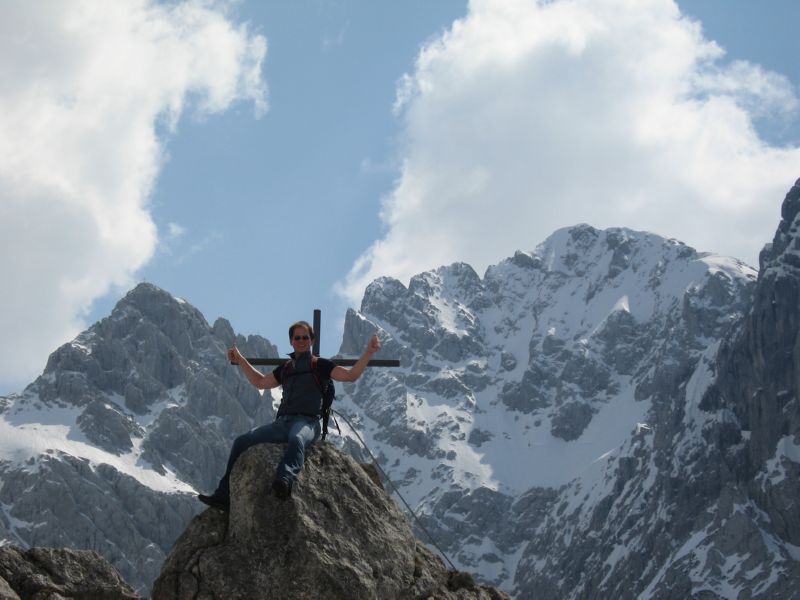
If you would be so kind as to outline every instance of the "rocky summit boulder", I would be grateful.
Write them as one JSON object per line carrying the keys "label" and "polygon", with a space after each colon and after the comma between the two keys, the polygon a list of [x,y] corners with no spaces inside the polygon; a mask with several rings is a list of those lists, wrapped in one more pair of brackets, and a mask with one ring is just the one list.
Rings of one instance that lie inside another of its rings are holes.
{"label": "rocky summit boulder", "polygon": [[195,517],[176,542],[153,588],[153,600],[175,600],[213,598],[273,599],[316,598],[352,600],[365,599],[505,599],[509,596],[495,589],[477,585],[469,574],[446,571],[441,560],[416,539],[406,518],[388,494],[355,461],[328,443],[318,443],[308,450],[305,466],[289,500],[280,500],[271,493],[271,479],[285,446],[263,444],[250,449],[239,458],[232,475],[232,500],[230,514],[211,508]]}
{"label": "rocky summit boulder", "polygon": [[34,548],[25,550],[12,546],[0,547],[0,597],[4,600],[36,599],[47,600],[67,599],[86,600],[135,600],[140,599],[110,564],[95,551],[45,548]]}

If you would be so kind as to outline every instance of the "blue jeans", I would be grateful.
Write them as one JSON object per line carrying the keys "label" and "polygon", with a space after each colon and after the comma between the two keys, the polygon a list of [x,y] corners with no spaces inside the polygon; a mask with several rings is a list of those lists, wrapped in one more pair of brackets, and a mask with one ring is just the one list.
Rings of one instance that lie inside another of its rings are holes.
{"label": "blue jeans", "polygon": [[296,415],[279,416],[273,423],[258,427],[236,438],[233,444],[225,473],[221,479],[214,495],[228,497],[230,493],[230,475],[237,459],[244,451],[254,445],[262,443],[288,443],[287,449],[276,470],[276,477],[284,479],[292,487],[304,464],[305,448],[321,438],[321,424],[319,418]]}

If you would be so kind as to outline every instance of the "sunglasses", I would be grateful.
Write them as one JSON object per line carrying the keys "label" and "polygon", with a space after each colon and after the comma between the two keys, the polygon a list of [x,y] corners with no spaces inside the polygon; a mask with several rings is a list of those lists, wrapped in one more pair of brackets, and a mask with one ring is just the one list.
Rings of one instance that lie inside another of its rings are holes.
{"label": "sunglasses", "polygon": [[310,339],[310,336],[306,335],[300,336],[301,335],[297,335],[293,337],[294,342],[295,341],[302,341],[300,340],[306,341]]}

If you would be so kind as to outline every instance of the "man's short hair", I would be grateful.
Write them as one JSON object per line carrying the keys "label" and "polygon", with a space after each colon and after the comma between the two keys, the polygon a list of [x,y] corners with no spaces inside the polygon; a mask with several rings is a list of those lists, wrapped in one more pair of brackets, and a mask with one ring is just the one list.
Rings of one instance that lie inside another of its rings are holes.
{"label": "man's short hair", "polygon": [[307,329],[309,333],[311,339],[314,340],[315,336],[312,326],[308,322],[304,321],[298,321],[291,325],[289,329],[289,339],[292,340],[294,331],[297,327],[303,327]]}

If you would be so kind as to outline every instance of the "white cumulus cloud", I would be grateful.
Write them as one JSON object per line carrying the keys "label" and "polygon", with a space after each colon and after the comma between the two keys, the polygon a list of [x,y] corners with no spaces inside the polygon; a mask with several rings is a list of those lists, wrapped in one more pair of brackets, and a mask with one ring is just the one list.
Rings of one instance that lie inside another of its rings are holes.
{"label": "white cumulus cloud", "polygon": [[723,49],[703,35],[701,24],[684,16],[673,0],[471,0],[467,15],[421,49],[413,72],[401,78],[395,107],[404,131],[400,177],[382,204],[385,234],[360,256],[339,289],[350,302],[358,302],[365,285],[380,274],[405,279],[420,271],[454,261],[466,261],[480,270],[520,249],[530,250],[556,229],[584,222],[599,227],[624,226],[674,237],[703,250],[727,253],[755,264],[759,249],[770,240],[778,222],[780,201],[800,173],[800,147],[772,147],[758,136],[753,120],[764,118],[792,119],[799,105],[792,84],[783,76],[744,61],[726,62]]}
{"label": "white cumulus cloud", "polygon": [[[81,318],[93,301],[116,285],[130,285],[132,275],[153,256],[158,236],[147,203],[163,161],[163,143],[188,105],[199,115],[226,110],[234,101],[251,101],[258,115],[266,110],[266,88],[261,74],[266,52],[266,39],[231,21],[225,3],[194,1],[162,3],[154,0],[26,1],[5,2],[0,27],[0,273],[3,288],[0,297],[0,381],[23,383],[40,371],[49,352],[76,334],[84,325]],[[180,226],[170,227],[169,236],[181,235]]]}

